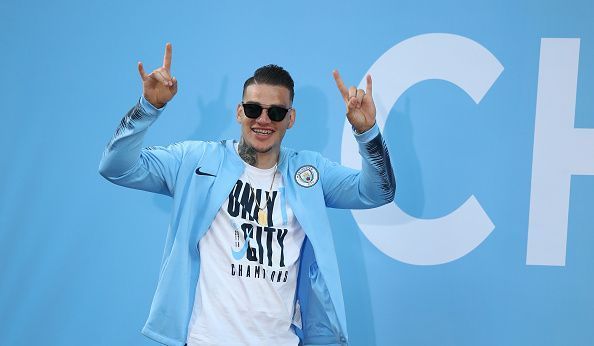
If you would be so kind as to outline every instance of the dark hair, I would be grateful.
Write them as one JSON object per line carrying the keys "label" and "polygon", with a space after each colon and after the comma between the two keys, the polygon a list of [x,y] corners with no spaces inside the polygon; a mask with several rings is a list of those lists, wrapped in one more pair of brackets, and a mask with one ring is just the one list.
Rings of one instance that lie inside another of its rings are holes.
{"label": "dark hair", "polygon": [[259,68],[255,71],[253,76],[247,79],[244,84],[243,91],[243,97],[245,94],[246,88],[251,85],[256,84],[264,84],[276,86],[280,86],[284,87],[288,89],[290,93],[290,98],[293,102],[294,94],[294,83],[292,78],[288,72],[280,66],[272,64],[268,64]]}

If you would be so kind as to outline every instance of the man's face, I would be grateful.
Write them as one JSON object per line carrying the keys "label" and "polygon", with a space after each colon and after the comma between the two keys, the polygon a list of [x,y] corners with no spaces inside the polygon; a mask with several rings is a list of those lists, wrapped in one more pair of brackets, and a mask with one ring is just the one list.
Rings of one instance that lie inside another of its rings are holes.
{"label": "man's face", "polygon": [[[247,144],[255,149],[259,154],[268,153],[278,155],[281,143],[287,129],[292,127],[295,120],[295,111],[291,108],[284,119],[278,122],[270,120],[267,109],[263,109],[259,117],[255,119],[248,118],[244,112],[243,106],[239,104],[237,110],[237,120],[241,125],[242,137]],[[246,88],[243,99],[243,103],[256,103],[264,107],[277,106],[288,108],[292,106],[290,97],[290,93],[288,89],[282,86],[276,86],[264,84],[252,84]]]}

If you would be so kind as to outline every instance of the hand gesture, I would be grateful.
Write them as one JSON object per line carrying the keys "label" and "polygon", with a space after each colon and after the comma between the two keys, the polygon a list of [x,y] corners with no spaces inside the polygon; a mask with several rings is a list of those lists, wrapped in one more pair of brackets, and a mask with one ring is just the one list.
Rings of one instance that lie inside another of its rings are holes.
{"label": "hand gesture", "polygon": [[138,61],[138,69],[143,85],[143,95],[145,99],[157,108],[161,108],[174,97],[177,91],[177,81],[175,77],[171,77],[170,70],[171,65],[172,49],[171,43],[166,43],[165,53],[162,66],[156,69],[147,75],[144,70],[142,62]]}
{"label": "hand gesture", "polygon": [[340,76],[338,71],[334,69],[333,74],[337,86],[346,104],[346,115],[348,120],[358,133],[362,133],[370,129],[375,124],[376,110],[372,95],[372,80],[370,75],[366,75],[366,90],[357,89],[353,86],[347,89]]}

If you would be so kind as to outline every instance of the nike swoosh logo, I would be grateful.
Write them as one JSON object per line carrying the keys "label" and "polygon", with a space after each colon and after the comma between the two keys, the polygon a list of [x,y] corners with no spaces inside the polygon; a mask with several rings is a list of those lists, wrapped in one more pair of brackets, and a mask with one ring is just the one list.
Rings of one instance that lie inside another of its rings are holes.
{"label": "nike swoosh logo", "polygon": [[245,256],[249,244],[249,240],[253,230],[253,228],[252,228],[247,235],[247,236],[242,247],[239,251],[234,251],[233,248],[231,248],[232,254],[235,259],[235,260],[239,260]]}
{"label": "nike swoosh logo", "polygon": [[202,167],[198,167],[195,171],[195,172],[197,175],[210,176],[215,177],[217,176],[209,173],[208,173],[200,171],[200,168]]}

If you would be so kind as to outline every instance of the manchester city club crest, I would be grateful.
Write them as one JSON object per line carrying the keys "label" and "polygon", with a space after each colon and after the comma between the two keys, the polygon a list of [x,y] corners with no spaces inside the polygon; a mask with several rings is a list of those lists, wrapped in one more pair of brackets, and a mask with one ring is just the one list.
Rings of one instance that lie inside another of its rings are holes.
{"label": "manchester city club crest", "polygon": [[319,174],[316,168],[310,165],[306,165],[299,168],[295,175],[295,179],[297,183],[301,186],[306,187],[310,187],[316,184],[319,178]]}

